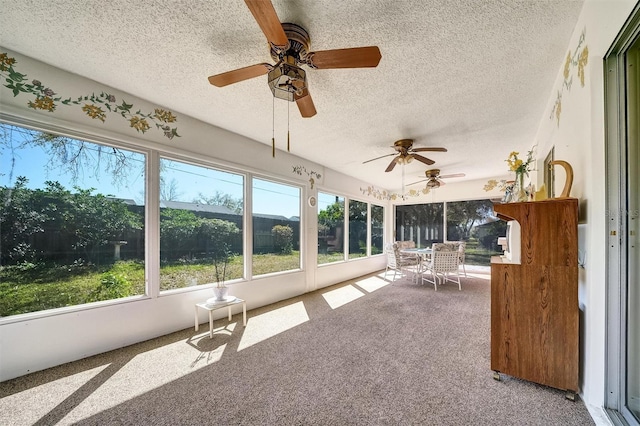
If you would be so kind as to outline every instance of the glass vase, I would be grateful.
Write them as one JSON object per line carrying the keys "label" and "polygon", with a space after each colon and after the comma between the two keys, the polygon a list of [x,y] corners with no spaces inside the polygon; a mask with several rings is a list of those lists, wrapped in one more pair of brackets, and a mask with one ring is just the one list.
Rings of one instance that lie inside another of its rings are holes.
{"label": "glass vase", "polygon": [[516,173],[516,179],[514,184],[511,202],[523,202],[529,200],[524,186],[524,173]]}

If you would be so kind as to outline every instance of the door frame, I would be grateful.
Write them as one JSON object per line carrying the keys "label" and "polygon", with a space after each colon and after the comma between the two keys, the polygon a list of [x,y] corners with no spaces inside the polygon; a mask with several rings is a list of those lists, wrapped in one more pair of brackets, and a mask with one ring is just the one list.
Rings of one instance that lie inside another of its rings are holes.
{"label": "door frame", "polygon": [[626,405],[626,378],[624,372],[627,350],[626,346],[627,286],[628,280],[626,264],[627,254],[627,237],[628,233],[626,216],[629,212],[626,194],[629,189],[626,178],[627,162],[627,120],[625,54],[640,37],[640,2],[635,8],[605,56],[604,62],[605,94],[605,152],[606,156],[607,254],[606,263],[607,287],[605,407],[610,418],[616,424],[639,424]]}

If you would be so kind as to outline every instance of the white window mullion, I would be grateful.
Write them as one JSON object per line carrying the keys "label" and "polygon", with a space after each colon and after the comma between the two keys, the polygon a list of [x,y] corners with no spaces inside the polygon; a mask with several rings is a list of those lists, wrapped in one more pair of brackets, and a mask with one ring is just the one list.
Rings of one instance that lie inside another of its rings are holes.
{"label": "white window mullion", "polygon": [[159,297],[160,289],[160,216],[159,193],[160,189],[159,166],[160,163],[158,151],[152,151],[147,155],[146,170],[147,183],[145,197],[146,222],[145,227],[145,239],[146,243],[145,254],[145,267],[146,289],[147,294],[153,298]]}
{"label": "white window mullion", "polygon": [[250,174],[245,175],[244,196],[244,209],[243,207],[244,233],[244,275],[245,279],[250,279],[253,275],[253,193],[253,175]]}

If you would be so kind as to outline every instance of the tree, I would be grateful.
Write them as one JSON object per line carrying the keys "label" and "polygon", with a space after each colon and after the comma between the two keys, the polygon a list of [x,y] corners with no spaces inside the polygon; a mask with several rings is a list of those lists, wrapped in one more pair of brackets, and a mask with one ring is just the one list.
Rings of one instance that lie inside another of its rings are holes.
{"label": "tree", "polygon": [[75,187],[75,193],[65,189],[59,182],[45,181],[45,188],[32,190],[25,187],[28,181],[25,177],[18,177],[14,188],[1,188],[3,202],[0,218],[2,225],[1,231],[3,247],[2,254],[3,260],[19,261],[37,257],[42,258],[45,252],[51,252],[51,247],[42,244],[48,244],[49,239],[44,239],[40,246],[34,246],[33,237],[48,230],[57,233],[56,244],[62,247],[58,252],[73,254],[75,259],[79,251],[85,260],[95,260],[97,250],[113,240],[121,240],[128,231],[142,229],[142,218],[137,214],[128,210],[126,204],[119,200],[107,197],[101,194],[92,194],[93,189],[82,189]]}
{"label": "tree", "polygon": [[377,223],[382,224],[384,221],[384,208],[380,206],[377,206],[372,204],[371,209],[371,220],[373,223]]}
{"label": "tree", "polygon": [[349,221],[362,221],[367,222],[367,203],[351,200],[349,202]]}
{"label": "tree", "polygon": [[[114,185],[124,184],[129,175],[142,172],[143,166],[137,158],[140,155],[134,152],[52,134],[0,123],[0,149],[7,150],[12,158],[12,165],[15,161],[15,150],[27,147],[40,147],[49,157],[48,168],[57,170],[61,169],[70,175],[74,184],[87,172],[99,178],[99,172],[103,170],[109,174]],[[13,170],[9,170],[9,177],[13,175]]]}
{"label": "tree", "polygon": [[344,202],[337,201],[329,205],[318,213],[318,225],[324,225],[330,229],[344,224]]}
{"label": "tree", "polygon": [[210,205],[215,205],[224,206],[228,208],[237,214],[242,214],[243,208],[243,200],[240,198],[235,198],[229,194],[223,193],[217,190],[213,196],[207,196],[202,193],[199,193],[197,198],[193,200],[194,203],[198,203]]}
{"label": "tree", "polygon": [[275,225],[272,229],[272,234],[274,238],[274,252],[281,254],[291,254],[293,249],[293,230],[290,226],[284,225]]}
{"label": "tree", "polygon": [[428,203],[426,204],[402,205],[396,206],[396,240],[413,240],[417,243],[428,246],[433,242],[442,241],[443,225],[443,203]]}
{"label": "tree", "polygon": [[178,185],[177,181],[173,178],[168,184],[165,179],[161,177],[160,180],[160,200],[165,201],[178,201],[183,193],[178,190]]}
{"label": "tree", "polygon": [[459,240],[468,241],[471,236],[471,230],[476,225],[484,222],[489,217],[493,216],[493,206],[490,200],[473,200],[467,201],[447,203],[447,236],[449,240]]}
{"label": "tree", "polygon": [[63,219],[60,228],[68,235],[73,237],[72,249],[82,251],[87,258],[91,259],[96,249],[107,244],[112,240],[123,240],[125,231],[131,229],[142,229],[141,218],[134,213],[129,211],[124,203],[118,200],[107,197],[101,194],[92,194],[93,189],[82,189],[74,186],[76,192],[72,193],[64,188],[57,182],[46,182],[46,196],[53,202],[61,202],[62,215],[54,219]]}
{"label": "tree", "polygon": [[32,191],[26,188],[28,181],[25,177],[17,177],[14,188],[0,187],[0,248],[0,265],[12,261],[17,262],[34,260],[38,254],[31,242],[31,236],[44,232],[44,225],[48,218],[46,211],[34,209],[32,201]]}
{"label": "tree", "polygon": [[189,247],[193,247],[194,243],[194,236],[196,232],[200,227],[200,220],[192,211],[177,209],[166,208],[161,210],[160,233],[160,246],[163,257],[170,259],[175,259],[180,257],[189,253]]}
{"label": "tree", "polygon": [[367,203],[351,200],[349,202],[349,253],[366,253],[367,231]]}
{"label": "tree", "polygon": [[481,246],[491,251],[502,251],[497,242],[497,237],[506,235],[507,222],[502,220],[495,220],[495,221],[486,223],[480,227],[475,227],[476,231],[474,235],[478,240]]}
{"label": "tree", "polygon": [[226,269],[231,255],[232,239],[239,235],[240,231],[236,224],[232,222],[219,219],[200,219],[200,231],[202,235],[206,236],[208,244],[207,252],[211,254],[214,265],[216,283],[223,285],[226,277]]}

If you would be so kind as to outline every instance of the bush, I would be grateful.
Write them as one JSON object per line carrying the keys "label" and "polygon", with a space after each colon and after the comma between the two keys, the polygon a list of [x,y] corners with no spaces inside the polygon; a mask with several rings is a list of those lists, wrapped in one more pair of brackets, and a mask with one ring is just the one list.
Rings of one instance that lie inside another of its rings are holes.
{"label": "bush", "polygon": [[125,275],[107,272],[101,276],[99,286],[94,290],[93,290],[89,296],[89,302],[107,300],[121,298],[131,295],[132,285]]}
{"label": "bush", "polygon": [[293,247],[293,230],[291,227],[284,225],[277,225],[272,228],[272,234],[274,237],[274,252],[279,254],[283,254],[287,255],[292,253]]}

